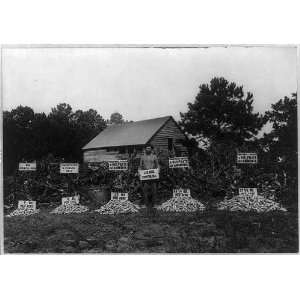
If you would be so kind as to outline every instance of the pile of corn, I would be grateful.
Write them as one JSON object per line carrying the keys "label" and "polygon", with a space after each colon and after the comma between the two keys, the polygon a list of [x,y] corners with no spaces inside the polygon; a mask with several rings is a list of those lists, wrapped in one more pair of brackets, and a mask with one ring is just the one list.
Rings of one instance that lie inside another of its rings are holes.
{"label": "pile of corn", "polygon": [[139,206],[134,204],[128,200],[112,199],[106,204],[101,207],[97,210],[95,211],[103,214],[112,214],[131,213],[135,213],[139,211]]}
{"label": "pile of corn", "polygon": [[78,213],[82,213],[88,211],[88,207],[79,204],[63,205],[63,204],[59,206],[52,211],[51,212],[51,213],[56,214],[65,214]]}
{"label": "pile of corn", "polygon": [[23,209],[18,208],[12,212],[8,215],[7,216],[7,217],[22,216],[27,216],[35,214],[39,212],[39,209],[27,209],[29,208]]}
{"label": "pile of corn", "polygon": [[205,210],[205,206],[199,201],[190,197],[173,197],[155,208],[159,209],[158,210],[169,212],[190,212],[201,211]]}
{"label": "pile of corn", "polygon": [[253,211],[261,213],[262,212],[266,212],[278,210],[283,211],[287,211],[285,208],[281,207],[279,203],[273,201],[262,196],[251,197],[241,196],[234,196],[234,197],[230,199],[226,199],[218,204],[218,208],[219,210],[242,211],[248,212],[249,211]]}

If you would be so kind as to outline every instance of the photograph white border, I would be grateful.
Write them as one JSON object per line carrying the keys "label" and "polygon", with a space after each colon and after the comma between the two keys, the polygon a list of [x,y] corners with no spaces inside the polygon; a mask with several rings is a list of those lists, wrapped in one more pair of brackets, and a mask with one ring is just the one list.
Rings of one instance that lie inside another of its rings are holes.
{"label": "photograph white border", "polygon": [[[20,299],[24,300],[65,298],[70,299],[94,298],[111,299],[151,299],[155,298],[182,299],[196,298],[229,300],[242,299],[294,299],[299,297],[300,265],[299,255],[202,255],[166,256],[154,255],[150,256],[72,255],[1,255],[0,260],[1,270],[0,274],[1,294],[6,299]],[[152,1],[149,6],[143,1],[86,1],[81,1],[82,5],[63,0],[41,1],[20,1],[10,0],[1,5],[2,15],[0,22],[0,43],[8,45],[69,45],[106,44],[107,46],[124,44],[152,44],[163,43],[175,45],[184,44],[210,45],[221,44],[241,45],[300,44],[299,32],[300,24],[298,1],[233,1],[182,1],[182,6],[178,5],[178,1]],[[54,277],[55,283],[53,288],[49,288],[49,283],[53,283]],[[299,58],[298,60],[298,91],[299,87]],[[298,130],[298,144],[300,136]]]}

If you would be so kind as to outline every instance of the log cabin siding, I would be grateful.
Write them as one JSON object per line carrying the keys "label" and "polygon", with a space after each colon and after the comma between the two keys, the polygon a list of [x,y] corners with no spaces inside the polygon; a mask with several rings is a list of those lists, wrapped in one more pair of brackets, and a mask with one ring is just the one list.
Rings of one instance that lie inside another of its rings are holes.
{"label": "log cabin siding", "polygon": [[162,128],[151,138],[150,142],[153,147],[168,151],[168,138],[172,138],[173,139],[173,143],[176,151],[178,151],[183,155],[187,155],[188,152],[186,147],[181,144],[180,140],[184,140],[187,138],[186,137],[183,133],[178,127],[177,125],[171,117]]}
{"label": "log cabin siding", "polygon": [[95,162],[106,161],[123,159],[127,159],[128,157],[128,155],[124,154],[123,155],[121,154],[117,151],[112,152],[108,152],[104,149],[101,149],[97,150],[89,150],[84,152],[83,161],[86,162]]}
{"label": "log cabin siding", "polygon": [[[117,150],[119,149],[113,149],[113,152],[110,148],[108,152],[107,149],[97,149],[93,150],[88,150],[84,151],[83,156],[83,161],[86,162],[100,162],[105,161],[118,160],[129,159],[131,155],[130,155],[127,150],[126,153],[119,153],[121,152]],[[135,149],[135,156],[140,157],[142,153],[142,149]]]}

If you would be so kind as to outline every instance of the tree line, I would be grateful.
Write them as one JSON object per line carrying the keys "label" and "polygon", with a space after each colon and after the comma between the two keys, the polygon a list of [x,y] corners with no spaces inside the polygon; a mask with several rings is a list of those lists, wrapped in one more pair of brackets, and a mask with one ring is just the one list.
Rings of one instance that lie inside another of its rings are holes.
{"label": "tree line", "polygon": [[[206,166],[207,178],[217,185],[218,180],[227,180],[226,172],[234,164],[237,152],[254,152],[258,153],[259,164],[256,168],[256,174],[260,174],[261,178],[265,178],[265,183],[270,182],[277,183],[285,193],[286,197],[290,198],[290,202],[297,203],[297,181],[298,171],[297,164],[298,160],[297,139],[297,97],[295,93],[280,99],[275,103],[271,105],[271,109],[262,114],[254,112],[253,104],[254,100],[253,94],[249,92],[245,93],[242,87],[223,78],[213,78],[209,84],[202,84],[193,102],[188,103],[188,108],[186,112],[181,114],[180,126],[194,138],[189,141],[195,154],[201,153],[201,160]],[[263,126],[269,126],[270,130],[262,134]],[[250,168],[244,168],[244,172],[249,173]]]}
{"label": "tree line", "polygon": [[44,158],[51,154],[55,157],[63,158],[67,161],[82,161],[82,153],[81,148],[105,128],[109,124],[119,124],[126,122],[121,114],[117,112],[111,114],[110,120],[105,120],[95,109],[81,110],[77,110],[74,112],[69,104],[62,103],[51,109],[50,114],[41,113],[37,113],[31,108],[27,106],[20,106],[10,111],[3,111],[3,159],[4,175],[9,175],[13,173],[20,161],[32,161]]}
{"label": "tree line", "polygon": [[[188,103],[186,112],[180,113],[181,119],[179,124],[190,137],[188,144],[191,154],[199,152],[206,155],[215,169],[219,167],[227,150],[242,149],[260,151],[266,164],[273,167],[275,165],[283,170],[290,176],[297,177],[297,95],[293,94],[272,104],[271,109],[263,114],[255,113],[253,107],[254,98],[252,93],[243,91],[243,87],[238,85],[223,78],[213,78],[209,83],[200,85],[198,93],[193,101]],[[120,113],[113,113],[109,120],[105,120],[95,109],[73,111],[69,104],[62,103],[51,109],[50,114],[38,113],[28,106],[20,106],[10,111],[3,111],[3,151],[4,175],[11,175],[20,160],[30,161],[42,158],[50,154],[71,161],[82,161],[82,155],[81,148],[100,132],[109,124],[118,124],[126,122]],[[260,137],[257,136],[268,122],[272,130]]]}

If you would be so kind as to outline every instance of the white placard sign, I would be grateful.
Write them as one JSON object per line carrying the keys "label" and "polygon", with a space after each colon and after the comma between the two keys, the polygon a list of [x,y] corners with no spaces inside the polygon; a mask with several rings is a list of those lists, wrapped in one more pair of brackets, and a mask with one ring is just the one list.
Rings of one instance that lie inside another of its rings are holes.
{"label": "white placard sign", "polygon": [[237,163],[244,164],[257,164],[258,160],[257,155],[256,153],[238,153],[237,156]]}
{"label": "white placard sign", "polygon": [[121,193],[115,192],[111,192],[111,200],[120,200],[120,201],[124,200],[128,200],[128,193]]}
{"label": "white placard sign", "polygon": [[79,204],[79,202],[80,196],[78,195],[75,196],[65,197],[62,198],[62,205],[67,206],[71,205],[75,205]]}
{"label": "white placard sign", "polygon": [[191,197],[190,190],[191,189],[173,189],[173,198],[177,197],[179,198],[186,197],[190,198]]}
{"label": "white placard sign", "polygon": [[159,170],[157,169],[149,169],[147,170],[139,170],[140,181],[141,180],[143,181],[146,180],[159,179]]}
{"label": "white placard sign", "polygon": [[128,170],[128,161],[126,160],[114,160],[112,161],[108,161],[109,166],[109,170],[114,171],[121,171]]}
{"label": "white placard sign", "polygon": [[118,195],[118,199],[121,200],[128,200],[128,193],[119,193]]}
{"label": "white placard sign", "polygon": [[189,168],[189,161],[188,157],[175,157],[173,158],[169,158],[169,167],[172,168]]}
{"label": "white placard sign", "polygon": [[118,198],[118,193],[116,192],[111,192],[111,200],[117,200]]}
{"label": "white placard sign", "polygon": [[31,162],[33,163],[19,163],[19,171],[36,171],[36,162]]}
{"label": "white placard sign", "polygon": [[258,193],[257,195],[257,188],[239,188],[239,194],[240,196],[244,196],[257,197]]}
{"label": "white placard sign", "polygon": [[60,173],[67,174],[74,173],[78,173],[79,171],[79,164],[77,163],[60,163]]}
{"label": "white placard sign", "polygon": [[36,210],[36,201],[28,200],[21,200],[19,201],[18,202],[18,209],[23,210]]}

